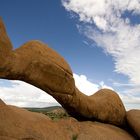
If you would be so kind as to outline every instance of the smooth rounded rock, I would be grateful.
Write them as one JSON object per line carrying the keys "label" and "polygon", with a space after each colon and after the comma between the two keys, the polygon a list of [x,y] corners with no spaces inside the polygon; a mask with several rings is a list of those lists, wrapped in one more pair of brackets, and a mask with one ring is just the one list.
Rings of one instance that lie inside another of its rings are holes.
{"label": "smooth rounded rock", "polygon": [[139,137],[140,139],[140,110],[133,109],[133,110],[128,111],[126,114],[127,121],[129,125]]}
{"label": "smooth rounded rock", "polygon": [[74,139],[81,140],[135,140],[135,138],[129,134],[129,133],[122,129],[112,125],[96,122],[87,121],[83,122],[79,122],[75,119],[72,118],[62,119],[58,121],[54,121],[50,120],[47,116],[40,113],[33,113],[28,111],[24,109],[18,108],[19,107],[5,105],[5,107],[4,108],[0,106],[0,140],[70,140]]}

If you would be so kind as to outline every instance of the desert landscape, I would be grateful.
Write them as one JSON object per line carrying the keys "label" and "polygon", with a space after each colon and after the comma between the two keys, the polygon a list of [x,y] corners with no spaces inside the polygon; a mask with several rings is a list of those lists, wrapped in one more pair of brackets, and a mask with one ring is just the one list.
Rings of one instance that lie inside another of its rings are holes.
{"label": "desert landscape", "polygon": [[[36,40],[30,41],[24,44],[20,48],[14,49],[8,36],[3,22],[0,17],[0,78],[4,79],[13,80],[19,80],[24,81],[33,85],[41,89],[52,96],[61,104],[64,109],[60,108],[55,109],[50,115],[56,115],[56,117],[50,117],[48,112],[45,116],[40,110],[40,113],[34,112],[30,109],[25,109],[14,106],[7,105],[0,99],[0,140],[135,140],[140,138],[140,110],[134,110],[126,111],[124,106],[120,98],[117,93],[109,89],[102,89],[98,91],[94,94],[90,96],[88,96],[81,92],[76,88],[74,80],[72,71],[68,63],[55,51],[48,47],[48,45]],[[60,114],[63,115],[59,118]]]}

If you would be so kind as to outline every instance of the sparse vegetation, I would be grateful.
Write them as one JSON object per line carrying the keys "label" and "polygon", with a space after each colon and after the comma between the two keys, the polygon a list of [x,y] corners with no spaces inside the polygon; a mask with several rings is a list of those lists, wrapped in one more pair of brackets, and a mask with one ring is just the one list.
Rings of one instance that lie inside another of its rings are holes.
{"label": "sparse vegetation", "polygon": [[72,140],[77,140],[78,136],[76,133],[74,136],[73,134]]}
{"label": "sparse vegetation", "polygon": [[56,120],[64,118],[68,118],[70,116],[66,113],[58,113],[50,112],[46,112],[45,115],[46,115],[52,119],[52,120]]}
{"label": "sparse vegetation", "polygon": [[55,107],[40,108],[25,108],[28,110],[32,112],[36,112],[45,114],[46,115],[52,119],[53,120],[58,120],[63,118],[67,118],[70,117],[66,111],[61,107],[57,106],[53,106]]}

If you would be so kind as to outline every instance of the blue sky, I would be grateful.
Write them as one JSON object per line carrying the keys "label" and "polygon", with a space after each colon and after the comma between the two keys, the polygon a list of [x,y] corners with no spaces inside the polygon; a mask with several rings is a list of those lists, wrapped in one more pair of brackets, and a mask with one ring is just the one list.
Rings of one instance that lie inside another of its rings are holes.
{"label": "blue sky", "polygon": [[[140,57],[135,57],[140,50],[139,46],[140,42],[140,27],[140,2],[137,0],[134,2],[129,1],[122,2],[119,0],[114,0],[114,4],[109,0],[106,4],[104,0],[96,2],[95,0],[54,0],[26,0],[22,1],[16,0],[0,0],[0,16],[4,19],[8,34],[13,44],[14,48],[18,47],[29,40],[40,40],[48,44],[52,48],[62,55],[66,59],[70,65],[77,81],[76,84],[80,87],[79,81],[83,82],[83,92],[87,91],[92,93],[101,88],[108,87],[115,90],[119,93],[125,104],[131,108],[140,108],[140,96],[139,94],[140,90],[139,86],[140,84],[139,75],[140,68],[138,65],[140,62]],[[15,104],[20,106],[25,105],[33,106],[37,100],[32,101],[32,104],[26,102],[26,104],[22,103],[24,95],[20,94],[15,101],[11,101],[17,94],[18,88],[22,86],[22,82],[12,82],[0,80],[0,85],[1,89],[0,93],[5,91],[5,96],[3,92],[0,97],[4,99],[7,103]],[[41,97],[37,92],[37,97],[44,98],[42,101],[41,106],[44,102],[44,106],[52,100],[49,96],[49,100],[43,93]],[[10,91],[14,92],[13,87],[17,89],[12,97]],[[30,94],[29,99],[34,95]],[[126,57],[129,53],[130,57]],[[15,103],[19,100],[19,104]],[[47,102],[45,105],[45,98]],[[110,10],[114,7],[113,11]],[[23,87],[27,85],[23,84]]]}

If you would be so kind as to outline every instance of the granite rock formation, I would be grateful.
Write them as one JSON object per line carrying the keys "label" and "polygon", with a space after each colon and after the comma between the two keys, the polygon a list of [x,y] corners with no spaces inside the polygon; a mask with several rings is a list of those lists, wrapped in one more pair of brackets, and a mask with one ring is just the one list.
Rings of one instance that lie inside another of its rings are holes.
{"label": "granite rock formation", "polygon": [[43,90],[52,96],[73,116],[77,118],[92,119],[100,120],[100,121],[109,123],[117,125],[123,125],[125,118],[125,109],[118,95],[113,91],[107,89],[103,89],[99,91],[91,96],[87,96],[79,91],[75,86],[72,71],[70,67],[67,63],[62,56],[61,56],[56,52],[45,44],[39,41],[30,41],[26,43],[17,49],[13,50],[11,43],[8,37],[2,20],[0,20],[0,29],[1,33],[0,38],[0,78],[15,80],[21,80],[31,84]]}
{"label": "granite rock formation", "polygon": [[81,92],[75,87],[75,83],[73,77],[72,71],[70,67],[63,57],[61,56],[47,45],[39,41],[34,40],[28,42],[24,44],[20,47],[14,50],[10,41],[7,35],[6,30],[3,23],[0,18],[0,78],[12,80],[19,80],[24,81],[33,85],[43,90],[47,93],[54,97],[67,111],[70,114],[76,118],[80,118],[89,120],[96,120],[120,126],[124,124],[126,115],[126,112],[122,102],[117,93],[108,89],[103,89],[99,91],[91,96],[87,96]]}
{"label": "granite rock formation", "polygon": [[87,121],[83,122],[78,122],[76,119],[72,118],[62,119],[59,121],[54,121],[50,120],[47,116],[40,113],[36,113],[30,112],[24,109],[19,108],[14,106],[9,106],[0,101],[0,140],[72,140],[76,139],[79,140],[135,140],[135,138],[127,132],[124,130],[113,125],[96,122]]}
{"label": "granite rock formation", "polygon": [[140,110],[133,109],[133,110],[128,111],[126,114],[127,118],[126,116],[128,124],[136,134],[137,135],[138,135],[140,139]]}

